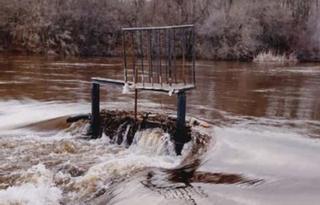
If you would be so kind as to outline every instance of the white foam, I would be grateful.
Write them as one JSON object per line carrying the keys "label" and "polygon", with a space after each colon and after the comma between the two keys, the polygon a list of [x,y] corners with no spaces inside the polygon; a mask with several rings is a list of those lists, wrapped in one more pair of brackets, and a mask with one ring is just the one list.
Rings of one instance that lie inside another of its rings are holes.
{"label": "white foam", "polygon": [[170,140],[170,136],[168,133],[164,133],[163,130],[159,129],[146,129],[148,130],[141,131],[136,133],[132,144],[130,148],[133,152],[138,153],[144,153],[150,155],[166,155],[175,156],[174,146],[172,142]]}
{"label": "white foam", "polygon": [[9,133],[12,134],[12,130],[21,126],[56,118],[58,117],[76,114],[90,110],[89,104],[85,103],[64,103],[52,101],[53,102],[43,102],[26,99],[22,101],[13,100],[7,101],[0,101],[0,122],[1,120],[0,129],[0,134],[5,134]]}
{"label": "white foam", "polygon": [[54,186],[53,181],[53,174],[41,164],[34,166],[25,173],[25,175],[32,175],[27,179],[28,183],[25,183],[19,186],[10,187],[5,190],[0,191],[0,204],[3,205],[15,204],[24,205],[59,205],[62,197],[62,191],[58,188]]}
{"label": "white foam", "polygon": [[217,142],[215,146],[215,152],[209,152],[210,154],[205,166],[211,169],[218,164],[221,167],[227,171],[252,173],[258,175],[276,175],[277,177],[288,178],[292,177],[297,178],[315,178],[320,177],[319,173],[320,167],[320,158],[318,155],[320,144],[313,141],[309,140],[297,133],[288,131],[282,132],[278,129],[270,130],[271,129],[258,130],[235,126],[237,127],[216,127],[215,130]]}
{"label": "white foam", "polygon": [[130,92],[130,88],[128,83],[125,83],[123,87],[122,94],[129,94]]}
{"label": "white foam", "polygon": [[[102,179],[119,176],[125,176],[145,168],[150,167],[173,168],[179,165],[183,157],[179,156],[176,156],[172,142],[170,142],[170,136],[162,130],[158,128],[154,129],[149,129],[136,133],[132,144],[129,149],[125,149],[122,144],[119,147],[123,147],[123,149],[118,149],[117,154],[111,154],[103,158],[103,157],[99,159],[100,162],[91,167],[84,176],[77,179],[77,183],[79,187],[84,187],[84,184],[91,186],[97,186]],[[108,146],[111,150],[113,146],[117,147],[117,146],[118,145],[109,145]]]}

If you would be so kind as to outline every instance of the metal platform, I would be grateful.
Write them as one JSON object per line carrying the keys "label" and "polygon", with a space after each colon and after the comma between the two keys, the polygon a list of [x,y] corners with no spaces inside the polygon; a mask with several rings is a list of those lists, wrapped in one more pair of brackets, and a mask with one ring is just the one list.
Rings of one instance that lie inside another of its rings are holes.
{"label": "metal platform", "polygon": [[182,84],[184,83],[176,84],[170,84],[172,85],[167,84],[163,84],[141,83],[137,83],[127,82],[120,80],[110,79],[106,78],[102,78],[94,77],[96,78],[92,78],[92,83],[103,84],[113,84],[118,85],[125,86],[126,82],[128,85],[130,90],[135,90],[152,91],[163,92],[167,93],[176,94],[180,92],[184,92],[195,88],[195,85],[191,84]]}

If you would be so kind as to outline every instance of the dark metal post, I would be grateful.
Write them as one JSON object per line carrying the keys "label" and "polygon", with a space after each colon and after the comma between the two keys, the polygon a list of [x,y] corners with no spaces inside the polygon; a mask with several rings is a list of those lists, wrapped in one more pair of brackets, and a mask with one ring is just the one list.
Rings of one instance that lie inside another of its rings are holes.
{"label": "dark metal post", "polygon": [[92,111],[91,122],[92,138],[95,139],[99,138],[101,134],[100,129],[100,85],[96,83],[93,83],[92,86],[92,108],[91,106]]}
{"label": "dark metal post", "polygon": [[134,109],[134,113],[135,121],[137,121],[137,105],[138,95],[138,91],[139,90],[135,89],[135,94]]}
{"label": "dark metal post", "polygon": [[186,134],[186,95],[184,91],[177,93],[177,116],[176,125],[175,142],[175,146],[176,152],[179,156],[180,155],[184,145],[184,143],[188,141],[189,140]]}
{"label": "dark metal post", "polygon": [[186,95],[184,91],[183,92],[179,92],[177,95],[178,99],[177,106],[177,128],[185,129],[185,125],[186,119],[185,121],[186,115]]}

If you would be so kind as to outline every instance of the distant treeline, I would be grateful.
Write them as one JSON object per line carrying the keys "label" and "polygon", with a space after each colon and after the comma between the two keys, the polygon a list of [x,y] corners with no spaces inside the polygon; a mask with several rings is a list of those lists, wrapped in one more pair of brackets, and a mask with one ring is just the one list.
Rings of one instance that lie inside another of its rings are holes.
{"label": "distant treeline", "polygon": [[0,0],[0,51],[7,52],[13,52],[34,53],[48,55],[114,56],[121,55],[121,27],[150,26],[185,24],[195,24],[197,39],[197,56],[201,58],[227,60],[250,60],[259,53],[270,51],[280,54],[294,54],[301,60],[320,60],[320,7],[318,0],[21,0]]}

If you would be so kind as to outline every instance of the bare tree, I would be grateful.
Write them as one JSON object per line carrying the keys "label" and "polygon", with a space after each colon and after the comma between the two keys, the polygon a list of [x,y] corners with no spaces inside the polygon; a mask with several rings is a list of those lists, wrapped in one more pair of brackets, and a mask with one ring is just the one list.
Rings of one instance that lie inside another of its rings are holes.
{"label": "bare tree", "polygon": [[250,60],[261,51],[271,50],[283,54],[294,52],[306,60],[310,55],[314,59],[320,59],[319,30],[319,0],[228,0],[168,0],[164,1],[156,0],[0,0],[0,50],[16,51],[47,54],[74,55],[120,55],[121,45],[120,28],[131,26],[154,26],[180,24],[195,24],[197,37],[197,54],[201,57],[213,59],[231,59]]}

